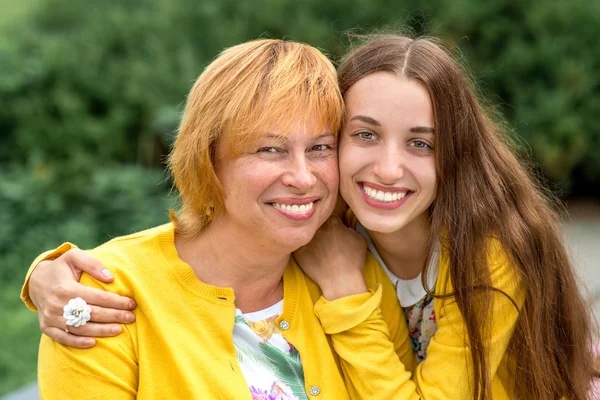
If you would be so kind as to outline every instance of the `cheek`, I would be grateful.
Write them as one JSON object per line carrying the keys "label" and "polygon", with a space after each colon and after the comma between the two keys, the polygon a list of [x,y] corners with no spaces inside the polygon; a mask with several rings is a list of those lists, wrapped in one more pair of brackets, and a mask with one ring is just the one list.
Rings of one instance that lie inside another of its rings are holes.
{"label": "cheek", "polygon": [[320,171],[321,180],[328,189],[333,192],[337,192],[339,184],[339,180],[338,157],[332,157],[329,159],[325,160],[321,165],[317,166],[317,171]]}
{"label": "cheek", "polygon": [[340,146],[339,157],[339,167],[340,179],[343,184],[346,179],[351,179],[353,174],[355,173],[358,168],[356,167],[357,160],[360,160],[360,152],[357,147],[349,144]]}
{"label": "cheek", "polygon": [[437,176],[435,166],[435,162],[433,158],[423,160],[423,161],[415,171],[418,171],[420,184],[423,190],[429,192],[432,199],[435,197],[437,185]]}
{"label": "cheek", "polygon": [[370,148],[366,148],[352,144],[348,144],[340,149],[340,180],[341,186],[352,184],[352,182],[358,172],[368,172],[368,169],[379,156],[378,150],[374,147]]}
{"label": "cheek", "polygon": [[232,171],[221,179],[226,195],[226,201],[230,204],[236,204],[256,201],[261,195],[276,179],[277,175],[273,169],[267,166],[254,164],[256,165],[242,165]]}

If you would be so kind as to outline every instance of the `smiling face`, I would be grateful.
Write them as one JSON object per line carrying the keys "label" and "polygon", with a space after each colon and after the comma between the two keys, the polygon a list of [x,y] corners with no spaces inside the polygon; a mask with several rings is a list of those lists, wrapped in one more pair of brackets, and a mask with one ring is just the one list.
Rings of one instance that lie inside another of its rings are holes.
{"label": "smiling face", "polygon": [[337,138],[329,130],[318,129],[315,123],[305,126],[297,126],[292,129],[290,134],[284,136],[278,135],[277,129],[272,129],[251,148],[243,154],[232,159],[219,155],[216,165],[216,171],[225,191],[225,214],[218,217],[220,223],[224,222],[234,229],[239,230],[254,238],[259,238],[270,246],[275,246],[289,252],[293,251],[309,242],[317,230],[331,214],[336,201],[338,189]]}
{"label": "smiling face", "polygon": [[427,90],[421,83],[384,72],[378,72],[360,79],[345,94],[347,118],[340,140],[339,154],[340,164],[340,192],[363,226],[371,231],[386,233],[399,231],[411,223],[429,223],[428,211],[435,197],[436,189],[436,179],[434,149],[434,118],[431,99]]}

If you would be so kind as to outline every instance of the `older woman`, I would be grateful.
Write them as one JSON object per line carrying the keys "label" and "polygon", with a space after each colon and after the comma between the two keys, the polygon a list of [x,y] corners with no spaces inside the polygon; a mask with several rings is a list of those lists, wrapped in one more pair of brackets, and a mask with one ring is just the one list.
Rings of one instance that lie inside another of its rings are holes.
{"label": "older woman", "polygon": [[[361,293],[332,302],[323,299],[317,286],[306,278],[290,257],[291,252],[308,243],[333,210],[338,191],[337,135],[344,109],[333,66],[318,50],[303,44],[273,40],[261,40],[238,45],[223,52],[200,76],[189,94],[179,133],[170,158],[170,168],[182,200],[182,209],[168,224],[110,241],[87,253],[110,267],[117,279],[107,285],[84,274],[81,283],[137,299],[136,320],[118,336],[100,339],[94,347],[84,351],[60,344],[43,335],[39,355],[39,381],[42,398],[128,398],[303,399],[316,397],[334,399],[373,397],[371,384],[381,378],[376,374],[364,375],[360,369],[342,369],[323,329],[351,337],[372,320],[377,324],[383,313],[400,357],[410,370],[412,356],[407,331],[390,283],[372,258],[368,258],[364,271],[366,280],[352,279],[348,287],[326,294],[330,300],[351,293]],[[73,299],[64,308],[65,333],[85,329],[87,319],[97,311]],[[323,328],[316,317],[341,308],[354,309],[353,318],[340,320]],[[41,258],[68,261],[69,254],[79,254],[67,244]],[[407,384],[400,391],[415,391],[407,370],[402,373]],[[365,243],[361,242],[354,261],[363,264]],[[376,393],[387,398],[397,393]]]}

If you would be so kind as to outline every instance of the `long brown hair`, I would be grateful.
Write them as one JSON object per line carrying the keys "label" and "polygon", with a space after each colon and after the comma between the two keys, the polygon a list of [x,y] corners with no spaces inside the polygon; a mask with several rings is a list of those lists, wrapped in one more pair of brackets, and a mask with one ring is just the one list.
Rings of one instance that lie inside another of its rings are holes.
{"label": "long brown hair", "polygon": [[561,238],[558,215],[549,205],[551,199],[532,178],[532,174],[517,159],[506,139],[507,130],[497,116],[485,110],[475,91],[470,74],[436,40],[429,38],[412,38],[394,35],[370,36],[365,44],[349,52],[337,69],[342,94],[363,77],[381,71],[420,81],[429,91],[434,109],[436,162],[438,180],[437,195],[431,210],[432,238],[446,237],[450,263],[449,272],[454,298],[465,321],[473,364],[474,384],[474,400],[492,399],[488,338],[493,302],[491,277],[486,258],[491,237],[496,237],[522,280],[527,294],[508,350],[516,371],[514,375],[515,397],[519,399],[585,399],[592,375],[591,334],[590,315],[577,285],[576,276]]}

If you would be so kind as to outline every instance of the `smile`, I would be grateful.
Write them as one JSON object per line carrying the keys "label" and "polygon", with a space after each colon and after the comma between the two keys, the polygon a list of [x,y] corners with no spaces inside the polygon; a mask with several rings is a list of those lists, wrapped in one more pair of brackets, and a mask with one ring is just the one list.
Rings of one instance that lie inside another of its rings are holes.
{"label": "smile", "polygon": [[407,192],[405,191],[388,192],[375,189],[363,184],[363,189],[366,194],[372,199],[382,202],[386,202],[387,203],[395,201],[402,199],[406,196]]}
{"label": "smile", "polygon": [[277,212],[294,221],[304,221],[310,219],[314,213],[316,204],[319,198],[312,197],[314,198],[296,199],[298,198],[278,199],[270,204]]}
{"label": "smile", "polygon": [[413,192],[407,189],[402,188],[385,190],[377,189],[364,183],[359,183],[359,188],[360,188],[366,203],[372,207],[384,210],[392,210],[397,208],[406,202]]}
{"label": "smile", "polygon": [[310,203],[298,205],[297,204],[291,205],[287,204],[272,203],[275,208],[278,208],[284,210],[288,212],[301,214],[304,213],[308,212],[313,209],[314,202],[310,202]]}

